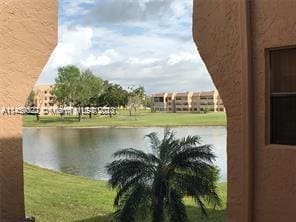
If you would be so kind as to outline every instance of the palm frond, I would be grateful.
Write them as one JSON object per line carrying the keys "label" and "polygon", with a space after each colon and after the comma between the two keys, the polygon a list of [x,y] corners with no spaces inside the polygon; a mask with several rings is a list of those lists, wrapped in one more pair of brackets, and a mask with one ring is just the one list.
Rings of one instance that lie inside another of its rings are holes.
{"label": "palm frond", "polygon": [[174,131],[170,128],[166,127],[164,130],[164,136],[163,141],[170,141],[174,140],[175,136],[175,131]]}
{"label": "palm frond", "polygon": [[158,154],[159,152],[159,147],[161,143],[160,139],[159,139],[157,134],[156,132],[152,132],[152,133],[146,135],[145,137],[149,138],[150,139],[151,147],[154,153]]}
{"label": "palm frond", "polygon": [[206,209],[206,207],[202,200],[200,199],[202,198],[197,197],[193,199],[195,200],[195,201],[199,206],[203,215],[208,216]]}
{"label": "palm frond", "polygon": [[140,150],[138,150],[133,148],[129,148],[127,149],[123,149],[114,153],[113,156],[116,158],[124,158],[122,157],[129,159],[138,160],[142,160],[148,163],[155,164],[159,162],[158,158],[153,154],[148,154]]}
{"label": "palm frond", "polygon": [[171,160],[171,157],[175,155],[172,154],[175,153],[179,146],[179,141],[177,140],[173,140],[169,141],[163,141],[160,147],[160,152],[159,157],[160,161],[164,164],[168,164]]}
{"label": "palm frond", "polygon": [[164,137],[161,143],[159,148],[160,150],[159,154],[159,158],[163,163],[167,163],[169,161],[170,157],[170,153],[178,147],[179,142],[175,137],[175,132],[168,128],[165,128],[164,131]]}
{"label": "palm frond", "polygon": [[114,207],[118,207],[121,201],[121,200],[125,194],[131,191],[135,187],[139,185],[143,185],[147,183],[147,179],[148,180],[152,178],[146,178],[145,176],[141,175],[138,176],[132,179],[118,187],[116,195],[114,201]]}
{"label": "palm frond", "polygon": [[184,148],[186,149],[187,148],[191,148],[193,146],[200,145],[201,143],[201,137],[196,135],[194,136],[189,136],[185,137],[180,140],[180,147],[184,149]]}
{"label": "palm frond", "polygon": [[121,205],[118,206],[118,210],[114,213],[114,217],[116,221],[123,222],[132,222],[136,221],[138,215],[139,209],[145,210],[149,204],[149,194],[148,196],[146,190],[145,186],[141,185],[137,185],[129,192],[125,193],[124,197],[122,201]]}
{"label": "palm frond", "polygon": [[201,145],[203,146],[193,147],[189,149],[185,149],[179,152],[174,154],[174,156],[172,156],[171,165],[171,166],[176,167],[180,166],[185,163],[188,162],[200,161],[205,162],[210,164],[214,164],[213,163],[216,157],[214,153],[212,151],[212,146],[210,145]]}
{"label": "palm frond", "polygon": [[217,187],[214,191],[213,189],[210,194],[205,196],[204,198],[209,205],[213,206],[214,209],[222,207],[222,201],[221,199],[215,190],[217,189]]}
{"label": "palm frond", "polygon": [[201,198],[205,201],[211,206],[216,207],[216,206],[220,207],[221,205],[221,199],[220,199],[218,194],[217,193],[217,188],[216,183],[218,179],[217,172],[211,170],[211,169],[208,171],[208,175],[193,174],[181,173],[175,173],[173,176],[173,182],[175,189],[182,193],[183,193],[184,196],[189,196],[195,198]]}
{"label": "palm frond", "polygon": [[151,165],[139,160],[129,160],[126,159],[122,160],[118,160],[114,161],[106,166],[107,172],[111,177],[109,181],[113,188],[115,188],[119,186],[123,186],[130,181],[138,176],[140,176],[147,179],[147,178],[152,177],[155,171],[155,166]]}

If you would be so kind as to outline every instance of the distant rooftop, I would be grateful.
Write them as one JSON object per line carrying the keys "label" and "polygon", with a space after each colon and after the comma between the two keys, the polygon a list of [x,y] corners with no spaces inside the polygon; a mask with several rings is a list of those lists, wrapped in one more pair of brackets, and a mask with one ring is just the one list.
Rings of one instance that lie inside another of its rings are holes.
{"label": "distant rooftop", "polygon": [[216,92],[219,92],[216,90],[211,90],[213,91],[209,91],[193,92],[164,92],[152,94],[152,97],[156,97],[169,96],[174,96],[172,95],[179,96],[186,96],[190,94],[194,96],[207,95],[211,95]]}

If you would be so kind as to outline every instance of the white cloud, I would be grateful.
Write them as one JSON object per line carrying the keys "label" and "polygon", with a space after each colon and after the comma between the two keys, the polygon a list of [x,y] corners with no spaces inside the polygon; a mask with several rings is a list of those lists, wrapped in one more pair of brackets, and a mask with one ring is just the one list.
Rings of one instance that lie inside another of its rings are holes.
{"label": "white cloud", "polygon": [[169,55],[168,60],[168,64],[170,65],[174,65],[181,62],[192,62],[197,61],[198,57],[197,58],[197,53],[194,54],[186,52],[179,52],[181,53],[176,53]]}
{"label": "white cloud", "polygon": [[105,66],[115,62],[119,59],[119,56],[117,52],[113,49],[108,49],[110,50],[106,50],[103,54],[96,56],[92,54],[84,60],[81,60],[80,63],[83,66],[87,68],[89,68],[95,66]]}
{"label": "white cloud", "polygon": [[172,2],[170,6],[172,10],[173,13],[172,13],[175,18],[181,19],[183,18],[188,19],[188,16],[191,19],[192,14],[191,14],[187,12],[192,10],[190,10],[193,6],[193,0],[186,1],[174,0]]}
{"label": "white cloud", "polygon": [[[61,0],[62,7],[61,14],[66,13],[59,28],[59,43],[40,78],[39,83],[53,82],[56,76],[58,67],[71,64],[76,65],[83,69],[89,68],[106,80],[127,86],[132,85],[144,85],[149,93],[167,90],[177,91],[208,90],[214,87],[207,71],[197,52],[192,39],[191,20],[192,0],[108,0],[104,1],[98,0]],[[70,19],[67,15],[76,16]],[[97,7],[85,7],[85,5],[95,6]],[[126,4],[134,7],[127,8]],[[153,10],[159,6],[158,10]],[[65,11],[65,7],[70,10]]]}
{"label": "white cloud", "polygon": [[96,0],[61,0],[60,2],[62,13],[63,11],[63,16],[71,16],[84,15],[88,13],[90,11],[86,9],[81,5],[84,4],[92,4],[96,2]]}
{"label": "white cloud", "polygon": [[92,48],[93,44],[93,29],[89,27],[74,27],[76,28],[61,27],[59,38],[59,43],[53,55],[52,60],[50,63],[54,66],[62,66],[70,64],[76,64],[78,59],[82,56],[83,56],[85,52]]}
{"label": "white cloud", "polygon": [[160,59],[156,58],[141,58],[143,59],[139,58],[130,58],[127,60],[127,64],[128,63],[132,65],[150,65],[160,61]]}
{"label": "white cloud", "polygon": [[100,66],[109,65],[111,62],[112,61],[111,58],[105,55],[97,56],[97,57],[93,55],[91,55],[84,61],[82,61],[82,65],[87,66],[85,67]]}
{"label": "white cloud", "polygon": [[73,27],[59,26],[59,42],[56,48],[51,56],[40,77],[38,82],[46,83],[53,82],[57,72],[57,68],[61,66],[70,65],[70,64],[79,65],[80,59],[84,57],[93,46],[93,29],[90,27]]}

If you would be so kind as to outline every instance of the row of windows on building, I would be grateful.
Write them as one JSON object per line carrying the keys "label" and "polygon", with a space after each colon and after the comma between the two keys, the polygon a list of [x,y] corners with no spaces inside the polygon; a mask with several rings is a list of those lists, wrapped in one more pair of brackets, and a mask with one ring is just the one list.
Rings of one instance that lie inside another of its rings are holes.
{"label": "row of windows on building", "polygon": [[219,91],[215,91],[203,92],[197,92],[175,93],[160,93],[152,95],[152,109],[155,111],[178,112],[194,112],[211,111],[216,112],[221,111],[225,111],[225,108],[218,92]]}

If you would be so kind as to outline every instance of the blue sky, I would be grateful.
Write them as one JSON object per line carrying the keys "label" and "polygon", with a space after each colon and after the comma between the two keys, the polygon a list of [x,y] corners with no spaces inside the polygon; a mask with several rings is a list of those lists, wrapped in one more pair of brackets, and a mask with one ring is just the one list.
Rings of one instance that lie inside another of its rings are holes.
{"label": "blue sky", "polygon": [[201,91],[214,89],[212,81],[197,51],[192,38],[192,0],[65,0],[59,0],[59,43],[38,80],[38,84],[53,83],[56,76],[58,67],[73,64],[78,66],[82,69],[90,69],[97,75],[111,82],[118,83],[126,87],[133,85],[143,85],[149,93],[169,91]]}

